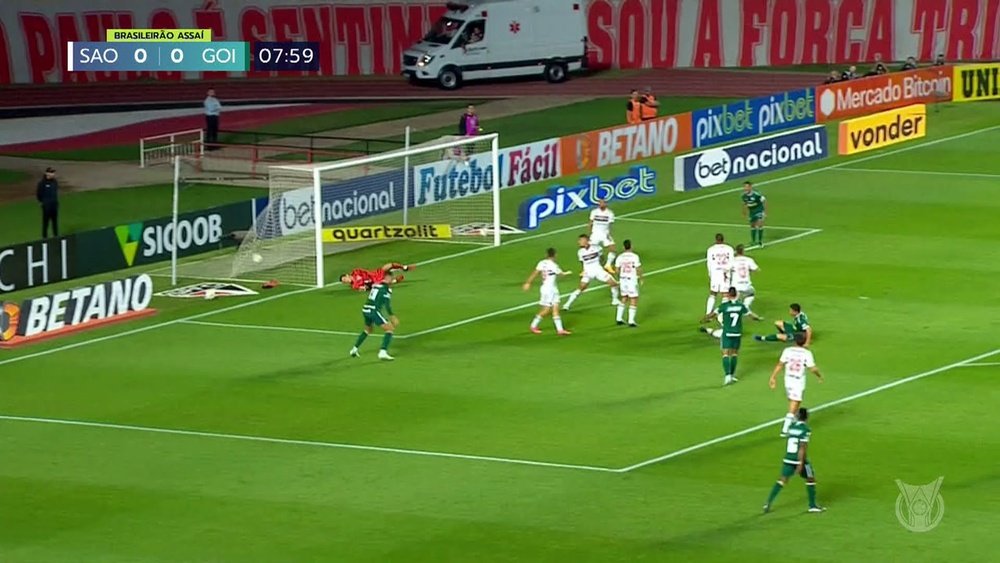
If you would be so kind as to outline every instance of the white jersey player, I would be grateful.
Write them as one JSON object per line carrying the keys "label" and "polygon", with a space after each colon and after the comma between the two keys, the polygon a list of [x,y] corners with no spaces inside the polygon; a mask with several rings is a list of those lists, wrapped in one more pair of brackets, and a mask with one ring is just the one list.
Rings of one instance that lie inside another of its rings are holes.
{"label": "white jersey player", "polygon": [[639,288],[642,282],[642,266],[640,258],[632,249],[631,240],[625,240],[623,244],[624,250],[622,254],[618,255],[615,261],[615,267],[619,276],[619,286],[621,298],[617,308],[616,321],[618,325],[625,325],[624,315],[627,305],[628,311],[628,325],[632,328],[637,327],[636,321],[637,303],[639,295]]}
{"label": "white jersey player", "polygon": [[614,273],[614,261],[616,256],[615,249],[616,251],[615,243],[611,234],[611,227],[615,220],[615,213],[607,207],[606,199],[599,199],[597,208],[591,211],[589,218],[590,240],[592,244],[607,249],[607,254],[604,267],[610,273]]}
{"label": "white jersey player", "polygon": [[759,267],[755,261],[750,257],[744,254],[745,250],[743,245],[738,245],[735,250],[735,256],[732,263],[732,285],[737,289],[740,300],[745,304],[747,308],[751,308],[753,300],[755,299],[755,290],[752,283],[751,276],[753,272],[759,271]]}
{"label": "white jersey player", "polygon": [[715,235],[715,244],[708,248],[706,255],[706,260],[710,282],[710,291],[706,306],[706,316],[715,310],[716,298],[725,295],[731,286],[731,279],[732,267],[734,256],[734,249],[724,242],[724,236],[720,233]]}
{"label": "white jersey player", "polygon": [[619,292],[618,283],[611,274],[600,266],[601,248],[591,243],[588,235],[579,235],[578,240],[578,257],[583,267],[579,288],[571,293],[562,309],[569,310],[573,303],[588,287],[591,279],[610,285],[612,298],[612,306],[617,306],[619,302]]}
{"label": "white jersey player", "polygon": [[817,366],[812,352],[804,346],[806,338],[804,334],[798,333],[795,338],[795,345],[784,349],[769,379],[769,386],[772,390],[776,388],[776,377],[784,368],[784,384],[789,404],[789,410],[784,419],[781,432],[783,436],[787,435],[789,427],[795,420],[795,415],[801,404],[806,384],[806,371],[812,372],[822,384],[823,378]]}
{"label": "white jersey player", "polygon": [[540,298],[539,304],[540,308],[530,326],[530,331],[536,334],[542,333],[539,326],[543,318],[551,312],[558,335],[567,335],[572,333],[564,329],[559,312],[560,296],[557,284],[558,277],[567,275],[572,272],[563,271],[555,261],[556,253],[555,248],[549,248],[546,253],[546,257],[538,263],[523,286],[524,291],[528,291],[536,277],[541,277]]}

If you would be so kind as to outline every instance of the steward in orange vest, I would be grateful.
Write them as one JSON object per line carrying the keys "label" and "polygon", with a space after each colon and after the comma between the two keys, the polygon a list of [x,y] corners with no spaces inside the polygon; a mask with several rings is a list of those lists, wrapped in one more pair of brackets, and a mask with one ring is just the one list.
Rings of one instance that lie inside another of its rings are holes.
{"label": "steward in orange vest", "polygon": [[635,124],[641,122],[641,109],[640,98],[638,90],[632,90],[626,106],[626,120],[628,124]]}

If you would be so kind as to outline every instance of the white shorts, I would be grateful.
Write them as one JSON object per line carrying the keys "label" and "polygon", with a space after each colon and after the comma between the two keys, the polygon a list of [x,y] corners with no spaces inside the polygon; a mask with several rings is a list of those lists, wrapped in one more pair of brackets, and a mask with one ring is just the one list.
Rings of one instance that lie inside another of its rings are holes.
{"label": "white shorts", "polygon": [[728,273],[722,272],[712,272],[710,276],[710,290],[715,293],[724,293],[729,291],[731,284]]}
{"label": "white shorts", "polygon": [[601,246],[602,247],[607,247],[615,244],[614,241],[608,232],[600,232],[596,231],[591,233],[590,240],[592,244]]}
{"label": "white shorts", "polygon": [[639,286],[638,279],[634,278],[628,278],[624,277],[620,279],[620,296],[627,298],[637,298],[639,295]]}
{"label": "white shorts", "polygon": [[805,386],[800,380],[785,380],[785,386],[787,398],[791,401],[797,401],[801,402],[804,394]]}
{"label": "white shorts", "polygon": [[558,289],[542,288],[540,291],[540,296],[539,305],[545,307],[551,307],[559,304],[561,297]]}
{"label": "white shorts", "polygon": [[581,284],[587,284],[592,280],[596,280],[603,283],[607,283],[614,279],[612,277],[607,271],[599,268],[586,269],[581,279]]}
{"label": "white shorts", "polygon": [[734,286],[741,295],[754,295],[755,291],[752,285],[748,284],[735,284]]}

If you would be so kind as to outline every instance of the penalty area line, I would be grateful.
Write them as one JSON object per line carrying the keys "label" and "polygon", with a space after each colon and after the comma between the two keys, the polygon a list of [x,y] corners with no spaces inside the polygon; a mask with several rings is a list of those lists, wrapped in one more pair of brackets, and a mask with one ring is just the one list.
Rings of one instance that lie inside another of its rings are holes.
{"label": "penalty area line", "polygon": [[[956,362],[896,380],[810,408],[810,412],[820,411],[844,404],[900,386],[957,368],[977,365],[978,361],[1000,354],[1000,348]],[[618,469],[617,473],[626,473],[672,459],[756,432],[768,428],[775,428],[782,422],[783,418],[777,418],[739,431],[721,436]]]}
{"label": "penalty area line", "polygon": [[[619,219],[619,221],[638,222],[643,223],[673,225],[686,226],[700,226],[730,228],[749,228],[749,224],[724,223],[720,222],[687,221],[677,220],[643,219],[638,218],[627,217]],[[814,227],[777,226],[765,225],[763,228],[773,230],[798,231],[807,231],[818,230]]]}
{"label": "penalty area line", "polygon": [[156,434],[284,445],[398,454],[427,457],[465,460],[503,464],[564,469],[595,472],[614,473],[614,469],[605,467],[470,454],[457,453],[334,442],[285,438],[191,430],[65,419],[8,415],[0,415],[0,421],[42,424],[137,432]]}
{"label": "penalty area line", "polygon": [[[211,327],[266,331],[307,333],[312,334],[346,336],[356,336],[358,331],[352,332],[312,328],[262,325],[205,321],[187,321],[183,323]],[[440,332],[537,306],[537,302],[533,301],[490,312],[408,334],[395,334],[396,339],[403,340]],[[662,274],[704,263],[706,259],[702,258],[646,272],[646,277]],[[821,233],[823,229],[810,229],[796,234],[774,240],[767,247]],[[605,283],[589,287],[584,293],[595,291],[605,288]],[[750,248],[747,252],[753,252],[755,248]]]}

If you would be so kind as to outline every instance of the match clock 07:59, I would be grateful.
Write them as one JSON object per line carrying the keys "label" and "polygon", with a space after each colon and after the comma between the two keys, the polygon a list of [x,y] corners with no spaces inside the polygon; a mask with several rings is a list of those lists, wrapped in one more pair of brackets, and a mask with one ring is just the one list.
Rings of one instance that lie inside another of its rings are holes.
{"label": "match clock 07:59", "polygon": [[319,42],[253,42],[252,47],[252,69],[256,71],[316,71],[320,69],[319,48]]}

